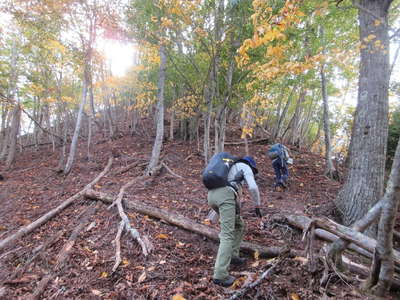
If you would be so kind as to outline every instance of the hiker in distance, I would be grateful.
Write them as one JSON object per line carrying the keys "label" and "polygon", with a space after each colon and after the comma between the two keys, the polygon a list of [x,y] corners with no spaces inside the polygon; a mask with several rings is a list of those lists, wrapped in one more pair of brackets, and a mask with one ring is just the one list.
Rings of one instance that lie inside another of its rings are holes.
{"label": "hiker in distance", "polygon": [[219,214],[220,224],[220,230],[219,237],[220,241],[217,255],[214,267],[213,282],[216,284],[227,287],[233,284],[235,277],[229,275],[229,267],[231,264],[236,265],[241,265],[245,263],[246,259],[239,256],[240,245],[243,238],[245,227],[244,221],[240,215],[240,200],[238,195],[241,195],[243,182],[246,182],[251,196],[256,205],[255,213],[258,217],[262,217],[260,209],[260,193],[254,177],[258,172],[254,159],[250,156],[245,156],[242,158],[235,157],[226,152],[222,152],[214,155],[205,169],[203,173],[203,182],[208,190],[208,203],[211,208]]}
{"label": "hiker in distance", "polygon": [[280,143],[278,143],[271,146],[267,152],[267,156],[272,160],[272,165],[274,170],[275,176],[275,180],[274,189],[278,190],[287,188],[289,175],[288,168],[288,164],[292,164],[293,160],[289,156],[289,151],[287,147]]}

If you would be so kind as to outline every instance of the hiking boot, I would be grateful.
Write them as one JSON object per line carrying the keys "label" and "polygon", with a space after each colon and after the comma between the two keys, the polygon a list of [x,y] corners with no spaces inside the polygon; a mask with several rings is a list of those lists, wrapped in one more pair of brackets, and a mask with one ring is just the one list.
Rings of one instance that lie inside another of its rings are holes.
{"label": "hiking boot", "polygon": [[231,263],[232,265],[236,265],[237,266],[242,265],[246,263],[247,259],[242,257],[232,257],[231,259]]}
{"label": "hiking boot", "polygon": [[235,277],[231,276],[226,277],[228,278],[222,279],[213,279],[213,283],[224,287],[228,287],[232,285],[234,283],[235,279]]}

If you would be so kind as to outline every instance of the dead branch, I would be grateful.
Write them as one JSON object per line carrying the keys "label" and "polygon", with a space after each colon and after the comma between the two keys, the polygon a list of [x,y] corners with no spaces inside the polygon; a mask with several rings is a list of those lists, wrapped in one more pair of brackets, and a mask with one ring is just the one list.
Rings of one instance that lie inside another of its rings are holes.
{"label": "dead branch", "polygon": [[58,206],[41,217],[35,221],[21,228],[15,233],[8,237],[0,241],[0,250],[4,248],[5,246],[27,234],[31,232],[42,225],[55,216],[63,210],[70,205],[77,199],[83,195],[87,191],[85,190],[91,189],[93,185],[94,185],[108,172],[111,167],[113,159],[110,157],[106,166],[102,172],[91,182],[85,186],[82,190],[74,195],[63,202]]}
{"label": "dead branch", "polygon": [[[133,210],[139,213],[163,220],[171,224],[190,231],[201,235],[215,241],[219,241],[218,235],[218,231],[206,225],[198,223],[190,219],[167,210],[164,210],[131,200],[129,201],[124,201],[125,207]],[[254,254],[257,250],[259,254],[264,257],[276,257],[288,251],[286,247],[267,247],[247,242],[241,242],[241,250]],[[113,202],[114,198],[111,196],[104,193],[91,190],[86,190],[85,195],[88,199],[99,200],[108,204]],[[291,254],[297,255],[296,251],[290,250]]]}
{"label": "dead branch", "polygon": [[119,175],[124,173],[130,170],[131,169],[136,167],[140,165],[141,162],[143,162],[143,160],[138,160],[134,162],[113,172],[113,176]]}
{"label": "dead branch", "polygon": [[263,272],[261,276],[255,281],[251,283],[244,287],[229,298],[228,299],[228,300],[232,300],[237,299],[245,294],[248,290],[257,286],[258,285],[273,272],[276,267],[277,266],[285,260],[285,259],[284,255],[283,257],[279,258],[270,268]]}
{"label": "dead branch", "polygon": [[115,239],[116,249],[116,260],[114,265],[112,269],[112,273],[114,273],[118,267],[121,261],[121,256],[120,252],[121,249],[120,240],[124,226],[124,222],[122,221],[120,221],[117,234]]}
{"label": "dead branch", "polygon": [[175,177],[180,178],[178,179],[183,179],[183,177],[179,175],[178,175],[171,170],[165,163],[162,163],[162,165],[169,173]]}
{"label": "dead branch", "polygon": [[129,219],[124,210],[122,204],[122,200],[126,190],[127,189],[135,183],[148,177],[147,175],[143,175],[133,179],[124,185],[122,186],[116,199],[111,206],[116,205],[117,205],[118,211],[122,221],[124,223],[124,227],[137,242],[138,242],[142,249],[144,256],[147,256],[149,253],[149,249],[137,230],[130,225]]}
{"label": "dead branch", "polygon": [[46,288],[49,282],[62,270],[66,260],[69,256],[77,238],[91,216],[95,213],[99,206],[100,205],[91,205],[84,213],[84,218],[77,217],[80,219],[79,223],[72,232],[69,238],[59,253],[57,257],[56,263],[52,271],[45,275],[42,279],[38,284],[34,292],[30,298],[30,300],[35,300],[39,298]]}
{"label": "dead branch", "polygon": [[[376,244],[376,240],[357,232],[352,229],[336,223],[334,221],[327,219],[317,219],[312,220],[315,222],[316,227],[322,228],[325,230],[317,229],[316,231],[316,235],[323,238],[323,239],[332,241],[334,235],[334,241],[341,238],[347,241],[351,242],[349,248],[366,257],[371,258],[373,257],[373,253]],[[307,227],[311,219],[305,216],[297,215],[289,215],[285,217],[289,224],[296,227],[303,229]],[[398,251],[393,250],[393,254],[395,265],[398,266],[400,265],[400,256]],[[400,287],[400,282],[397,278],[392,280],[395,288]],[[322,231],[324,234],[320,235]]]}

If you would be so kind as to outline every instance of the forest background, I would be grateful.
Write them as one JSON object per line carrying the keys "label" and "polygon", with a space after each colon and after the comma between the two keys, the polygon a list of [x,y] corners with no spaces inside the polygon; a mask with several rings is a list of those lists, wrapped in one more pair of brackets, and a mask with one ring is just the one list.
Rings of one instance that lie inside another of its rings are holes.
{"label": "forest background", "polygon": [[[363,217],[384,195],[385,190],[398,187],[398,174],[389,173],[395,154],[400,129],[399,86],[399,72],[396,64],[399,54],[399,23],[400,1],[358,1],[250,1],[242,0],[222,1],[137,0],[127,1],[15,1],[3,1],[0,46],[0,102],[1,106],[0,159],[10,171],[22,151],[48,144],[59,156],[57,171],[67,176],[73,168],[79,141],[86,142],[86,157],[90,161],[97,150],[92,138],[99,133],[110,142],[127,133],[143,132],[151,136],[154,144],[145,172],[147,176],[154,174],[159,166],[164,141],[177,139],[195,144],[205,165],[213,153],[225,150],[227,124],[239,129],[248,154],[248,143],[267,138],[269,143],[280,141],[295,148],[306,148],[325,157],[327,177],[339,180],[338,166],[346,162],[349,172],[335,202],[343,223],[348,226]],[[125,75],[116,76],[101,49],[108,39],[116,42],[111,55],[120,56],[121,42],[131,45],[132,55]],[[146,131],[145,122],[153,118],[154,135]],[[387,197],[393,206],[395,197]],[[396,216],[390,215],[392,226]],[[369,235],[376,235],[376,227]]]}

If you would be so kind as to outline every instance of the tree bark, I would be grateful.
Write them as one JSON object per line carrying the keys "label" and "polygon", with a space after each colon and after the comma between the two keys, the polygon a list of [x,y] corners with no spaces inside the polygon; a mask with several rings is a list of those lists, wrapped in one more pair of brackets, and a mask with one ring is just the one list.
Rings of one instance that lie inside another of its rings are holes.
{"label": "tree bark", "polygon": [[274,128],[273,132],[272,141],[275,142],[280,135],[281,128],[283,121],[285,118],[291,102],[292,96],[295,90],[295,87],[293,87],[288,97],[284,108],[282,112],[279,116],[278,122]]}
{"label": "tree bark", "polygon": [[87,73],[88,71],[87,66],[85,67],[82,92],[82,97],[78,113],[74,132],[72,140],[68,157],[66,165],[63,171],[64,174],[69,174],[72,168],[72,167],[75,157],[77,146],[79,134],[81,126],[83,112],[87,97],[87,86],[88,82],[87,80],[89,75]]}
{"label": "tree bark", "polygon": [[382,296],[389,291],[394,272],[393,251],[393,232],[400,199],[400,142],[398,142],[389,179],[383,200],[383,204],[381,216],[378,228],[377,244],[375,248],[374,259],[371,267],[370,276],[365,284],[365,288],[372,289],[375,294],[379,296]]}
{"label": "tree bark", "polygon": [[12,116],[12,118],[11,125],[8,142],[9,140],[9,146],[8,153],[6,161],[6,168],[10,168],[14,161],[16,152],[17,140],[20,127],[20,122],[21,112],[20,108],[19,103],[15,105]]}
{"label": "tree bark", "polygon": [[149,164],[146,170],[146,175],[151,175],[153,171],[159,163],[160,154],[163,142],[164,130],[164,91],[166,72],[166,66],[167,60],[165,46],[161,44],[159,49],[160,59],[160,65],[158,83],[158,94],[157,96],[158,100],[157,104],[156,131],[156,137],[154,142],[151,156]]}
{"label": "tree bark", "polygon": [[[335,202],[341,214],[345,225],[351,224],[362,217],[383,195],[385,162],[387,145],[388,123],[388,101],[389,65],[388,10],[391,0],[376,1],[372,0],[362,0],[358,2],[359,7],[360,40],[362,44],[360,66],[358,96],[358,101],[356,109],[350,152],[350,165],[347,180],[338,195]],[[377,231],[372,229],[367,232],[373,236]],[[374,41],[380,41],[378,49]]]}
{"label": "tree bark", "polygon": [[[330,127],[330,119],[328,99],[327,84],[325,73],[325,64],[326,63],[322,62],[320,70],[321,84],[321,88],[323,104],[323,114],[324,126],[325,148],[325,156],[326,164],[325,175],[332,179],[338,179],[338,175],[332,160],[331,132]],[[320,29],[320,39],[322,40],[323,54],[325,54],[324,28],[321,24]]]}

